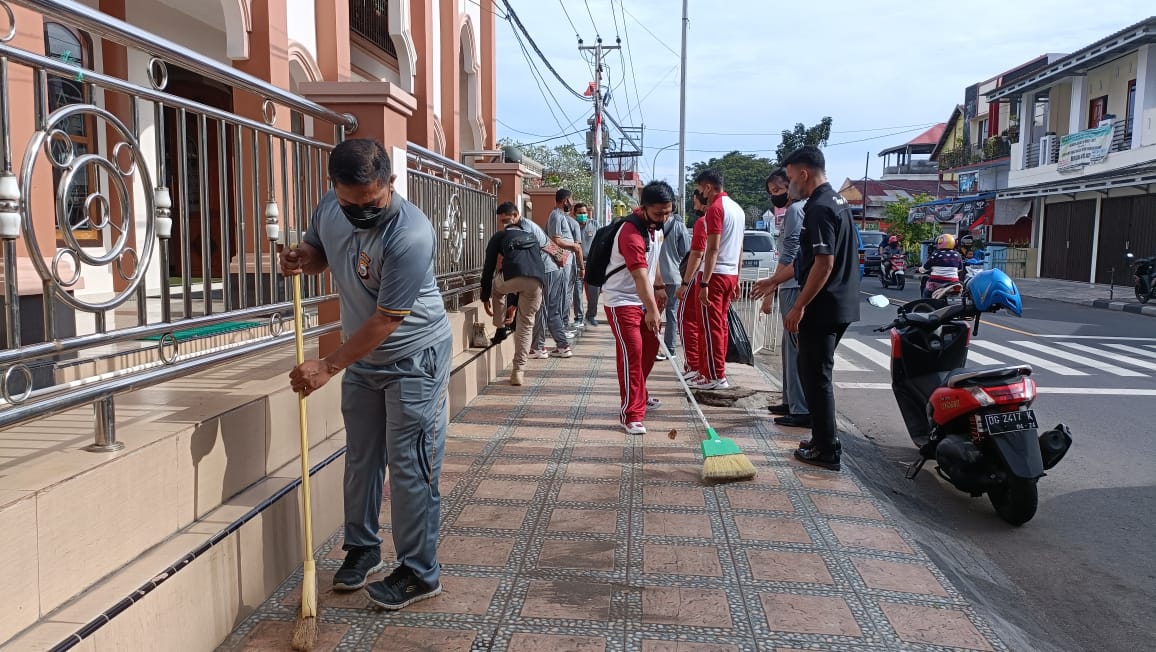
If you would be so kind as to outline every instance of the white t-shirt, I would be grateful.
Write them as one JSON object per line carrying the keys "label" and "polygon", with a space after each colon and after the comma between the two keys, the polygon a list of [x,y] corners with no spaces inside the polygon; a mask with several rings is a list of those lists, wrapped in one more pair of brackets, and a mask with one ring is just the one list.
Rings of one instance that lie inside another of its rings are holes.
{"label": "white t-shirt", "polygon": [[637,288],[631,272],[644,267],[648,270],[649,282],[652,288],[656,282],[663,239],[661,230],[648,231],[650,243],[648,252],[644,236],[632,222],[627,221],[617,232],[607,272],[623,268],[608,278],[602,289],[603,302],[607,307],[638,306],[644,305],[637,292]]}
{"label": "white t-shirt", "polygon": [[720,248],[713,274],[738,275],[741,258],[746,217],[740,205],[724,193],[720,193],[711,204],[703,218],[706,223],[706,235],[720,235]]}

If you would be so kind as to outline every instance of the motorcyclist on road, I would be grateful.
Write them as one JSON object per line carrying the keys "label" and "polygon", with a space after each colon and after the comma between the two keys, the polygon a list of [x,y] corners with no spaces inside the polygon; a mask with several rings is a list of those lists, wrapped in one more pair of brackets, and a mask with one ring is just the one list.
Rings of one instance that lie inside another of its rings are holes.
{"label": "motorcyclist on road", "polygon": [[904,251],[900,245],[898,236],[892,235],[885,244],[881,246],[880,251],[881,263],[884,267],[884,272],[889,272],[891,269],[891,257],[895,255],[903,255]]}
{"label": "motorcyclist on road", "polygon": [[955,248],[955,237],[949,234],[941,234],[936,240],[936,250],[932,252],[921,268],[928,273],[923,292],[923,298],[930,298],[933,292],[943,286],[960,283],[960,271],[964,269],[964,263],[963,258]]}

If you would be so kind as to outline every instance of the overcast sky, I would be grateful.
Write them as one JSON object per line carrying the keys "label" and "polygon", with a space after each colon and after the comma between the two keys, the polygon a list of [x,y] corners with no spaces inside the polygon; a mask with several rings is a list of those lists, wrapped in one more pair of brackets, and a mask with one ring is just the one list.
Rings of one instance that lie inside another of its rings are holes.
{"label": "overcast sky", "polygon": [[[1046,52],[1071,52],[1156,13],[1152,0],[1121,0],[1029,2],[1024,0],[973,0],[962,4],[933,0],[824,0],[790,3],[767,0],[690,0],[688,50],[687,165],[733,150],[771,155],[781,139],[779,133],[799,122],[811,125],[827,114],[833,117],[833,134],[826,150],[829,175],[837,187],[847,177],[861,178],[868,152],[873,178],[882,172],[878,150],[906,142],[934,123],[945,121],[968,85],[986,80]],[[607,56],[608,80],[613,90],[609,111],[625,125],[645,123],[647,129],[640,167],[644,180],[661,177],[677,185],[678,145],[657,151],[678,141],[681,0],[508,0],[535,41],[572,90],[582,92],[593,78],[591,66],[578,53],[575,31],[591,46],[597,32],[610,45],[618,34],[629,48]],[[498,20],[498,135],[529,142],[584,128],[593,107],[567,92],[530,50],[531,61],[545,76],[548,102],[531,76],[530,68],[508,21]],[[569,138],[584,148],[584,135]]]}

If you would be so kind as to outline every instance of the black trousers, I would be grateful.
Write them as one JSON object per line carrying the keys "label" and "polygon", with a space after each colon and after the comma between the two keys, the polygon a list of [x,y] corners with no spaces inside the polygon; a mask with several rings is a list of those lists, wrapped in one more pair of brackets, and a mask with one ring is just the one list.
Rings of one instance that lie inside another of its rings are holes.
{"label": "black trousers", "polygon": [[849,324],[811,323],[804,320],[798,334],[798,352],[797,361],[799,376],[812,421],[811,441],[816,448],[825,453],[834,453],[837,437],[834,392],[832,377],[835,351]]}

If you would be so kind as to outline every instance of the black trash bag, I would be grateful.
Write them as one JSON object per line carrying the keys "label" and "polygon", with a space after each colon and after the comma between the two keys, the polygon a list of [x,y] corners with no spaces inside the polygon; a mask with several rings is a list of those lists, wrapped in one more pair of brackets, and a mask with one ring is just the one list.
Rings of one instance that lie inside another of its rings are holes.
{"label": "black trash bag", "polygon": [[728,323],[729,337],[726,358],[726,362],[754,366],[752,345],[745,328],[738,314],[733,308],[728,308]]}

